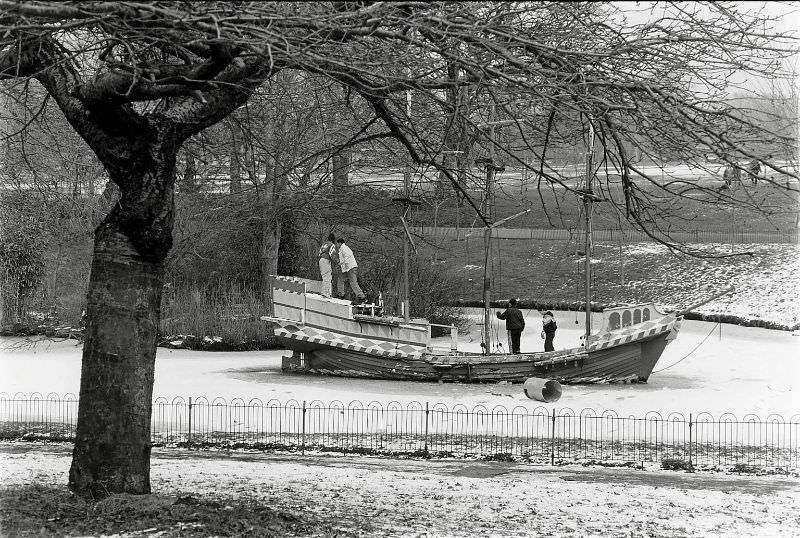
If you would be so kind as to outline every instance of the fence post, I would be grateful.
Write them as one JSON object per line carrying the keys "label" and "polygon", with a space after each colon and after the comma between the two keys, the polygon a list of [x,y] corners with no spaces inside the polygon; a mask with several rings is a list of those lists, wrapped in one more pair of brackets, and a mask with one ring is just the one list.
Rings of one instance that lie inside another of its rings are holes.
{"label": "fence post", "polygon": [[556,412],[554,407],[552,411],[551,432],[551,465],[554,466],[555,448],[555,436],[556,416]]}
{"label": "fence post", "polygon": [[188,429],[187,444],[189,449],[191,449],[192,437],[192,406],[193,406],[191,397],[189,397],[188,402]]}
{"label": "fence post", "polygon": [[301,442],[301,454],[304,455],[305,445],[306,421],[306,414],[307,410],[306,405],[306,400],[304,400],[302,407],[302,419]]}
{"label": "fence post", "polygon": [[690,413],[689,418],[689,464],[691,467],[692,463],[692,442],[693,438],[692,431],[693,428],[692,413]]}
{"label": "fence post", "polygon": [[428,445],[429,423],[429,404],[426,400],[425,409],[425,418],[424,441],[424,451],[427,455],[428,449]]}

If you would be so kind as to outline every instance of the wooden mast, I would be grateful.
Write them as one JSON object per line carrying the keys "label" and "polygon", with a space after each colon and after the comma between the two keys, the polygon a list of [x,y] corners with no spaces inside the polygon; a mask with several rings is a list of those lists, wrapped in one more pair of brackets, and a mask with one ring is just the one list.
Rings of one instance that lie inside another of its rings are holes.
{"label": "wooden mast", "polygon": [[484,265],[483,297],[484,303],[484,354],[491,354],[491,313],[490,309],[491,291],[491,277],[489,265],[491,258],[491,240],[493,216],[493,188],[494,164],[494,127],[490,111],[489,126],[489,154],[486,164],[486,210],[489,224],[485,227],[484,234],[484,250],[485,248]]}
{"label": "wooden mast", "polygon": [[[406,159],[404,170],[404,194],[402,199],[404,203],[404,213],[401,219],[407,236],[403,242],[403,295],[402,302],[403,318],[405,323],[410,323],[410,298],[409,269],[409,246],[410,238],[406,224],[405,218],[412,203],[410,191],[411,167]],[[409,124],[411,120],[411,96],[410,91],[406,90],[406,111]]]}
{"label": "wooden mast", "polygon": [[585,314],[586,318],[585,325],[584,345],[588,348],[589,337],[592,331],[591,324],[591,266],[592,244],[592,204],[594,196],[592,191],[593,167],[594,141],[595,135],[593,125],[590,118],[589,123],[588,139],[586,161],[586,186],[583,199],[585,214],[585,224],[586,228],[585,233]]}
{"label": "wooden mast", "polygon": [[492,106],[489,113],[489,122],[478,127],[488,127],[489,151],[488,157],[476,160],[476,164],[484,164],[486,176],[486,225],[484,231],[484,275],[483,290],[484,312],[484,354],[491,354],[491,324],[492,320],[490,308],[491,294],[491,276],[489,266],[491,258],[491,243],[492,229],[502,223],[531,210],[526,210],[498,222],[494,222],[495,215],[494,204],[494,180],[496,172],[505,170],[505,166],[496,166],[494,162],[495,153],[494,146],[495,126],[501,126],[516,123],[515,119],[499,120],[494,120],[494,106]]}

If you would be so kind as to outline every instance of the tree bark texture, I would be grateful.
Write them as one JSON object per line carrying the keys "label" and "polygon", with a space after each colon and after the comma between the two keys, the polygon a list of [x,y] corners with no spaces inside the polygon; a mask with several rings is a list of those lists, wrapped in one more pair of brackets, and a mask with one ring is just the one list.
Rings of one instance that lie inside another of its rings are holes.
{"label": "tree bark texture", "polygon": [[163,266],[162,262],[142,259],[128,238],[119,229],[105,229],[96,239],[87,300],[87,323],[82,364],[77,432],[69,478],[70,488],[83,497],[102,498],[112,493],[146,494],[150,492],[150,421],[157,333],[163,282]]}
{"label": "tree bark texture", "polygon": [[278,255],[282,231],[280,215],[280,209],[278,195],[284,182],[280,180],[281,171],[278,163],[273,163],[274,176],[271,182],[267,182],[260,201],[262,208],[262,218],[260,262],[262,277],[262,288],[264,295],[271,298],[270,283],[270,275],[276,275],[278,266]]}
{"label": "tree bark texture", "polygon": [[240,148],[241,142],[238,127],[232,123],[230,124],[231,136],[231,142],[229,160],[230,192],[234,194],[241,192],[241,169]]}
{"label": "tree bark texture", "polygon": [[344,189],[346,189],[349,183],[349,177],[351,162],[351,153],[349,148],[344,148],[332,156],[332,169],[333,191],[336,193],[340,192]]}
{"label": "tree bark texture", "polygon": [[150,424],[156,348],[164,274],[164,260],[171,246],[174,215],[175,143],[167,133],[149,133],[149,145],[142,144],[137,163],[125,177],[111,178],[122,186],[120,199],[96,230],[94,252],[87,299],[87,324],[82,363],[77,432],[69,478],[69,487],[83,497],[102,498],[113,493],[145,494],[150,492],[149,461],[151,447]]}
{"label": "tree bark texture", "polygon": [[198,189],[197,176],[197,166],[194,158],[191,154],[186,154],[185,159],[185,167],[183,173],[183,177],[182,188],[183,192],[195,193]]}

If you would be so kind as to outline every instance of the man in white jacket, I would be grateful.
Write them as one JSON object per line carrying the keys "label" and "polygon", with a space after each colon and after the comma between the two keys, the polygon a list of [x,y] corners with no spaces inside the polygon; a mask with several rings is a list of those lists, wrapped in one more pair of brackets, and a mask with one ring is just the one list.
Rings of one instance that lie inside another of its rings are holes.
{"label": "man in white jacket", "polygon": [[362,303],[366,297],[358,284],[357,277],[357,263],[352,250],[346,245],[344,239],[340,238],[337,241],[338,260],[343,274],[347,279],[352,290],[356,297],[355,303]]}

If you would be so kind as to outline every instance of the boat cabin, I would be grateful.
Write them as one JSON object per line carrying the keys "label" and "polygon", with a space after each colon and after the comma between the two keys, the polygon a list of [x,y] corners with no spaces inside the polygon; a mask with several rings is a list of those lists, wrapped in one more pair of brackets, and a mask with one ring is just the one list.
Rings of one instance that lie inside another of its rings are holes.
{"label": "boat cabin", "polygon": [[442,348],[433,344],[430,327],[436,326],[421,318],[411,318],[407,323],[402,317],[387,315],[380,304],[365,304],[353,305],[350,301],[322,296],[322,282],[298,277],[272,276],[271,280],[272,296],[272,316],[264,316],[263,320],[276,322],[275,335],[285,343],[288,348],[303,353],[331,347],[389,357],[404,356],[420,356],[425,353],[440,353],[456,351],[457,345],[457,331],[452,326],[450,348]]}

